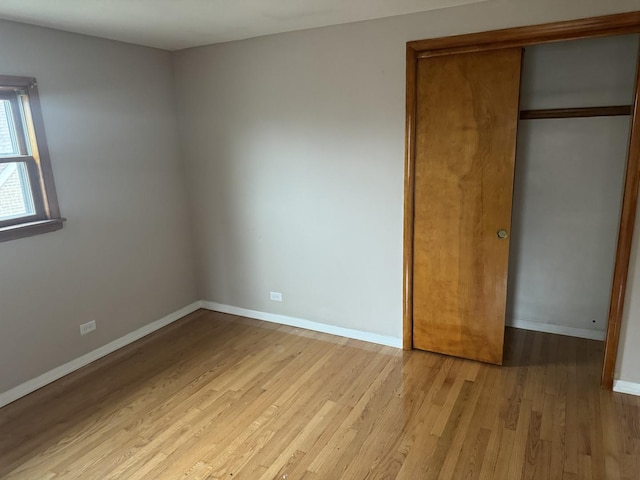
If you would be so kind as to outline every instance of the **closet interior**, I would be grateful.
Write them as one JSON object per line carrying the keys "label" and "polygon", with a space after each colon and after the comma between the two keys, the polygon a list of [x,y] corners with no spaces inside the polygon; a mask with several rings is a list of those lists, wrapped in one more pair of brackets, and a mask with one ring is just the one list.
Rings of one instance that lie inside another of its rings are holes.
{"label": "closet interior", "polygon": [[526,47],[523,55],[521,89],[514,185],[507,302],[506,324],[516,327],[604,340],[608,317],[629,138],[639,39],[638,34],[544,44]]}

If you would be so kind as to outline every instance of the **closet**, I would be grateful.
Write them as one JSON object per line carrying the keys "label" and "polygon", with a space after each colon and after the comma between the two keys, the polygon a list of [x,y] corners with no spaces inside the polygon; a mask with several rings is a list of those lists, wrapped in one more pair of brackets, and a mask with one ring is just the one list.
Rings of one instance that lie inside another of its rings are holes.
{"label": "closet", "polygon": [[[599,338],[608,330],[603,381],[607,387],[613,371],[628,264],[640,166],[640,135],[633,121],[640,14],[636,13],[414,42],[407,44],[407,144],[405,176],[404,346],[498,364],[502,363],[505,325]],[[580,64],[580,52],[592,52],[591,65]],[[607,62],[614,57],[625,65],[611,72]]]}
{"label": "closet", "polygon": [[[526,47],[523,59],[520,107],[522,112],[518,130],[509,266],[506,324],[511,326],[604,340],[610,297],[630,126],[630,106],[633,102],[636,61],[638,54],[638,34],[552,43]],[[543,118],[530,117],[528,112],[545,113]]]}

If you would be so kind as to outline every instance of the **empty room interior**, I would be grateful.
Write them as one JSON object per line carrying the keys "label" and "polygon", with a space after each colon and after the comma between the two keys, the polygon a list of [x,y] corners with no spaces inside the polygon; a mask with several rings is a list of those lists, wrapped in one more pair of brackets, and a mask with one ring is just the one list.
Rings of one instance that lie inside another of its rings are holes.
{"label": "empty room interior", "polygon": [[401,0],[396,2],[164,0],[58,0],[5,0],[0,3],[0,479],[479,479],[638,480],[640,471],[640,211],[636,215],[640,175],[640,0]]}

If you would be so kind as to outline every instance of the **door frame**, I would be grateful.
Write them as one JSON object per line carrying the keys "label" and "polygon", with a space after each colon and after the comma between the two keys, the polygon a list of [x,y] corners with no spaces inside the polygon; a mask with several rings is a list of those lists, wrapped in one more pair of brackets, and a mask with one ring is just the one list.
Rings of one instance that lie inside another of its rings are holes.
{"label": "door frame", "polygon": [[[413,347],[413,234],[414,202],[415,132],[416,98],[416,67],[419,59],[428,57],[534,45],[563,41],[636,33],[640,33],[640,12],[627,13],[499,30],[408,42],[406,46],[406,109],[405,142],[404,211],[403,299],[403,348],[410,351]],[[603,388],[612,389],[623,313],[640,180],[640,59],[637,73],[624,187],[606,338],[601,384]]]}

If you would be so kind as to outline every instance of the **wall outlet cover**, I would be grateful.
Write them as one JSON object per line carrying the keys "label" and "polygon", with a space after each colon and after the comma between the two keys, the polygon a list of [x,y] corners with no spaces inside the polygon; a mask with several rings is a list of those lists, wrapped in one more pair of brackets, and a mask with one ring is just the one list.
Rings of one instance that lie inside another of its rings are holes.
{"label": "wall outlet cover", "polygon": [[280,302],[283,302],[282,293],[278,292],[270,292],[270,300]]}
{"label": "wall outlet cover", "polygon": [[80,333],[81,335],[85,335],[97,329],[95,320],[91,321],[80,325]]}

